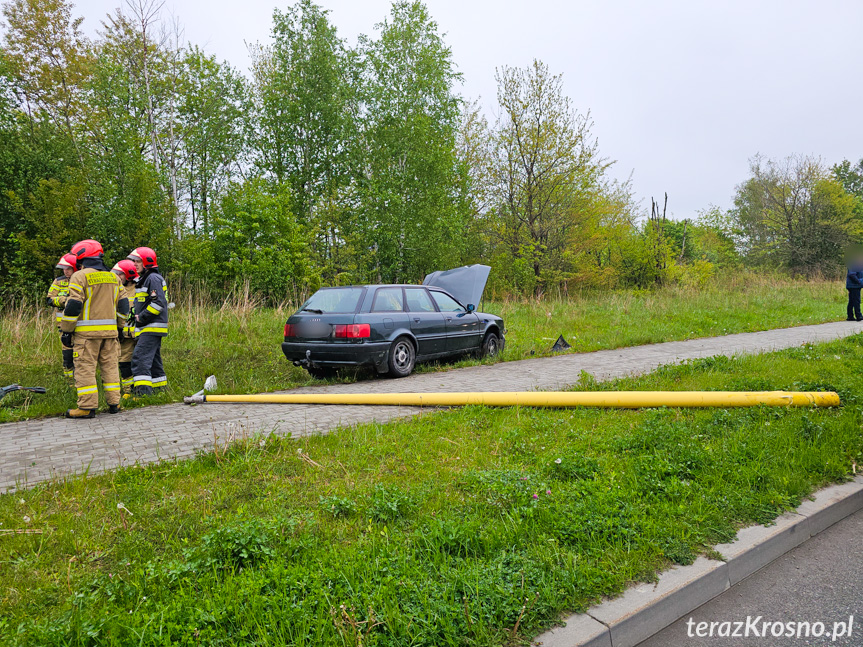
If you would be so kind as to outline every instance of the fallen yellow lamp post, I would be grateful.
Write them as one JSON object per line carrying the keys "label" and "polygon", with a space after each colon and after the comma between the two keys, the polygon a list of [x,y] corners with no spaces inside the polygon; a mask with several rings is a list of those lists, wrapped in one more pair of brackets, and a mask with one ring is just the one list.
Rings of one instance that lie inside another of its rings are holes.
{"label": "fallen yellow lamp post", "polygon": [[696,408],[721,408],[762,406],[827,407],[840,405],[839,395],[834,392],[797,392],[775,391],[756,392],[688,391],[675,392],[671,391],[527,392],[462,392],[440,393],[343,393],[339,394],[311,393],[237,395],[207,395],[202,391],[184,399],[185,404],[213,403],[245,403],[416,406],[442,407],[473,405],[500,407],[535,407],[558,408],[576,407],[621,408],[683,407]]}

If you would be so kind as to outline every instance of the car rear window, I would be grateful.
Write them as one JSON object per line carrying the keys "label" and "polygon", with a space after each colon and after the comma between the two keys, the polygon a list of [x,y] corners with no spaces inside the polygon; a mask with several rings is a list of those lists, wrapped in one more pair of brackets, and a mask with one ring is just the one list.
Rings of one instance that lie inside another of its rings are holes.
{"label": "car rear window", "polygon": [[372,308],[372,312],[400,312],[404,311],[402,292],[402,288],[380,288],[376,291]]}
{"label": "car rear window", "polygon": [[356,312],[358,306],[362,295],[365,289],[361,287],[341,287],[337,288],[328,288],[319,290],[302,306],[302,310],[321,311],[321,313],[326,313],[343,314]]}

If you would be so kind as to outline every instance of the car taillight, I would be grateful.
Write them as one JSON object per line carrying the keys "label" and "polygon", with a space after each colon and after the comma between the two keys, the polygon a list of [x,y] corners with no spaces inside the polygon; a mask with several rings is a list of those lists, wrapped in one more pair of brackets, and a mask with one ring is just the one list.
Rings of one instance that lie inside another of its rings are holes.
{"label": "car taillight", "polygon": [[292,337],[296,336],[295,333],[295,325],[286,323],[284,329],[284,336],[287,337]]}
{"label": "car taillight", "polygon": [[370,324],[350,324],[346,325],[340,324],[336,324],[334,327],[334,337],[338,339],[361,339],[370,337]]}

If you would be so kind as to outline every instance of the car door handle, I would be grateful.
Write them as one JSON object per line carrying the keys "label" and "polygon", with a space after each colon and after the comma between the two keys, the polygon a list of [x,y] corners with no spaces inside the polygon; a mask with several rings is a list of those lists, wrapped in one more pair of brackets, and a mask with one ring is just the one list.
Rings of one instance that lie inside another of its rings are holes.
{"label": "car door handle", "polygon": [[421,318],[414,318],[413,321],[419,323],[421,320]]}
{"label": "car door handle", "polygon": [[452,317],[448,317],[447,316],[446,321],[452,321]]}

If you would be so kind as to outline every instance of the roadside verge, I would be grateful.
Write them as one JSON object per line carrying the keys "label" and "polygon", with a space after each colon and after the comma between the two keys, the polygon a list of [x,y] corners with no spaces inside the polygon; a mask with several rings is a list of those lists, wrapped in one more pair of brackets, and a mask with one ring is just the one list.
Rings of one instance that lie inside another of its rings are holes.
{"label": "roadside verge", "polygon": [[714,547],[726,560],[717,562],[700,556],[692,565],[676,567],[661,573],[656,584],[636,584],[617,597],[590,608],[586,613],[572,615],[564,619],[565,624],[540,635],[531,644],[544,647],[633,647],[711,600],[742,580],[829,527],[863,508],[863,476],[857,476],[854,480],[822,489],[793,512],[781,515],[769,526],[757,525],[740,529],[736,541]]}

